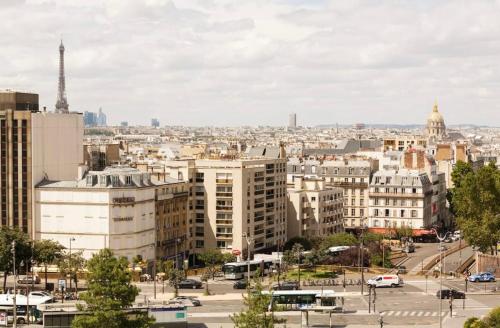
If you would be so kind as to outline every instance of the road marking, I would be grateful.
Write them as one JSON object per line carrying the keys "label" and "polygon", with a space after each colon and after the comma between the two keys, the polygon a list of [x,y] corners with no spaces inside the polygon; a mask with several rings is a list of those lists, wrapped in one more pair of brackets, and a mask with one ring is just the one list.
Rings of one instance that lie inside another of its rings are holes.
{"label": "road marking", "polygon": [[433,312],[428,311],[424,313],[424,316],[431,316],[431,313]]}
{"label": "road marking", "polygon": [[417,317],[418,315],[419,317],[424,315],[424,311],[418,311]]}
{"label": "road marking", "polygon": [[401,312],[402,311],[397,311],[397,313],[396,311],[394,315],[396,316],[399,316]]}
{"label": "road marking", "polygon": [[388,311],[384,313],[388,316],[390,316],[394,314],[394,311]]}
{"label": "road marking", "polygon": [[413,316],[418,312],[416,311],[411,311],[413,312],[409,313],[409,316]]}

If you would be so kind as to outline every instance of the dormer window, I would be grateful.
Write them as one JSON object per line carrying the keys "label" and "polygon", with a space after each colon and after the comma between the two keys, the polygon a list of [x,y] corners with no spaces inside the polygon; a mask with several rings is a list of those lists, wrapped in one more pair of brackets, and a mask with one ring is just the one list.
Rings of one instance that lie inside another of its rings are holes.
{"label": "dormer window", "polygon": [[128,185],[132,185],[132,176],[128,175],[126,176],[125,177],[125,184]]}
{"label": "dormer window", "polygon": [[119,177],[115,175],[112,175],[111,178],[111,182],[112,186],[117,187],[115,186],[119,186]]}
{"label": "dormer window", "polygon": [[103,175],[99,176],[99,185],[102,186],[106,186],[107,184],[107,177],[106,175]]}
{"label": "dormer window", "polygon": [[93,184],[93,176],[91,175],[87,175],[86,180],[86,185],[88,186],[92,186]]}

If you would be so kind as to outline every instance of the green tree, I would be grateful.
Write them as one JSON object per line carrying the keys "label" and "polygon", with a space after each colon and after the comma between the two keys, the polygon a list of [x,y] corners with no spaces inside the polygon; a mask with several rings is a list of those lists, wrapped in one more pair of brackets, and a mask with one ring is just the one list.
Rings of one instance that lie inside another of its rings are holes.
{"label": "green tree", "polygon": [[206,290],[205,292],[208,296],[209,292],[209,288],[208,283],[209,278],[215,279],[215,274],[218,270],[218,266],[224,263],[225,258],[221,251],[217,249],[209,249],[203,253],[197,255],[198,259],[202,261],[205,264],[206,270],[202,276],[202,279],[205,283]]}
{"label": "green tree", "polygon": [[303,249],[307,251],[312,249],[312,243],[308,238],[304,237],[297,236],[291,238],[284,244],[283,248],[286,252],[286,250],[291,250],[295,244],[299,244],[302,245]]}
{"label": "green tree", "polygon": [[165,274],[164,278],[168,281],[169,285],[174,288],[174,296],[177,297],[179,293],[178,294],[179,287],[178,287],[181,281],[185,278],[184,276],[184,272],[181,270],[175,268],[174,266],[174,262],[170,260],[166,260],[168,261],[161,262],[159,268],[160,268],[160,272],[164,272]]}
{"label": "green tree", "polygon": [[352,234],[344,232],[340,233],[337,233],[329,236],[325,238],[321,244],[321,249],[328,249],[329,247],[338,246],[354,246],[358,244],[358,241],[356,237]]}
{"label": "green tree", "polygon": [[291,253],[296,256],[297,260],[298,272],[298,283],[300,287],[300,282],[301,264],[301,259],[303,255],[304,249],[304,248],[301,244],[297,243],[295,244],[294,244],[292,248]]}
{"label": "green tree", "polygon": [[58,264],[59,270],[62,276],[67,277],[75,283],[75,288],[78,292],[78,273],[82,271],[85,266],[85,260],[83,256],[83,251],[78,251],[76,252],[72,252],[70,257],[69,252],[64,252],[60,258]]}
{"label": "green tree", "polygon": [[85,305],[79,304],[78,309],[89,314],[77,316],[72,323],[72,328],[119,328],[123,327],[132,328],[143,328],[150,327],[154,320],[145,313],[138,313],[133,316],[129,316],[123,311],[131,306],[139,293],[139,289],[131,283],[131,273],[128,269],[128,262],[125,257],[116,258],[110,249],[103,249],[96,254],[87,262],[88,278],[88,291],[82,293],[81,298],[85,303]]}
{"label": "green tree", "polygon": [[312,249],[309,253],[304,256],[304,264],[313,267],[314,272],[316,272],[316,266],[323,261],[325,257],[324,256],[323,252],[317,249]]}
{"label": "green tree", "polygon": [[457,162],[451,174],[451,179],[453,183],[454,187],[447,190],[446,198],[449,204],[449,210],[455,217],[457,214],[456,209],[453,202],[455,188],[459,188],[462,186],[462,182],[467,174],[473,173],[473,169],[471,163],[466,163],[462,161],[457,161]]}
{"label": "green tree", "polygon": [[16,241],[16,272],[19,272],[21,261],[31,259],[31,247],[28,235],[20,230],[4,226],[0,228],[0,271],[4,272],[3,290],[5,291],[8,274],[13,272],[13,265],[12,242]]}
{"label": "green tree", "polygon": [[496,246],[500,239],[500,172],[492,162],[490,164],[481,168],[476,171],[468,171],[464,176],[460,175],[459,182],[454,189],[452,203],[456,211],[458,227],[463,231],[464,237],[469,244],[477,247],[481,252],[485,252],[489,251],[493,254],[496,250]]}
{"label": "green tree", "polygon": [[34,260],[39,264],[44,264],[45,285],[47,285],[48,276],[47,269],[48,265],[55,264],[62,258],[64,246],[56,241],[50,240],[40,240],[34,242]]}
{"label": "green tree", "polygon": [[271,328],[278,323],[284,323],[285,319],[279,319],[274,316],[275,305],[271,301],[271,295],[262,293],[263,289],[257,274],[254,279],[255,289],[244,296],[244,305],[246,306],[246,310],[242,310],[240,313],[230,316],[235,328]]}
{"label": "green tree", "polygon": [[497,307],[493,309],[482,319],[475,317],[468,318],[464,324],[464,328],[496,328],[500,327],[500,307]]}

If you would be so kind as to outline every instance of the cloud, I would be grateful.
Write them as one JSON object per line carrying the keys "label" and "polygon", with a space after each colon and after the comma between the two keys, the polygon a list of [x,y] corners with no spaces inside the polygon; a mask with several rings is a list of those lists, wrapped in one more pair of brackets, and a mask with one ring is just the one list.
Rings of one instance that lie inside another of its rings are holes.
{"label": "cloud", "polygon": [[128,121],[138,124],[147,124],[152,116],[159,118],[162,124],[211,125],[286,124],[289,111],[297,112],[300,124],[313,125],[329,122],[350,123],[362,120],[375,123],[424,123],[436,97],[448,124],[469,122],[485,124],[500,120],[500,70],[498,63],[500,23],[497,18],[500,2],[486,1],[460,2],[448,1],[290,0],[142,0],[37,0],[15,1],[0,1],[0,63],[0,87],[37,91],[43,104],[52,109],[56,97],[59,38],[63,37],[66,48],[66,67],[69,104],[73,110],[96,110],[102,106],[112,122]]}

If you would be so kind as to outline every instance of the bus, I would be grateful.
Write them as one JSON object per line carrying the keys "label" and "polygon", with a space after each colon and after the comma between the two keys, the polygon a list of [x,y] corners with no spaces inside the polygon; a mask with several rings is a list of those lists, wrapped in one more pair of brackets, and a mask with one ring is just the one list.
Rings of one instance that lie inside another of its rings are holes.
{"label": "bus", "polygon": [[[222,270],[224,274],[224,278],[230,280],[235,280],[242,279],[248,275],[248,262],[231,262],[227,263],[222,266]],[[273,271],[274,265],[274,260],[253,260],[249,262],[250,264],[250,277],[253,277],[260,268],[261,275],[266,275]]]}
{"label": "bus", "polygon": [[291,291],[287,290],[285,291],[264,291],[261,293],[272,296],[272,305],[275,305],[278,311],[300,310],[309,309],[315,309],[322,310],[327,309],[342,312],[345,298],[360,298],[361,296],[359,292],[336,292],[333,290],[295,290]]}
{"label": "bus", "polygon": [[336,256],[341,254],[341,253],[350,249],[352,247],[350,246],[333,246],[328,248],[328,252],[332,255]]}

